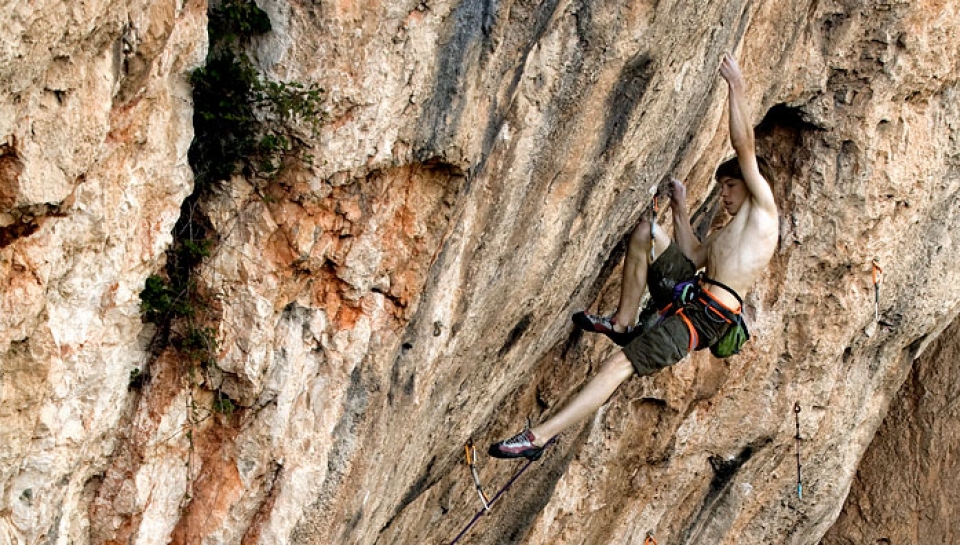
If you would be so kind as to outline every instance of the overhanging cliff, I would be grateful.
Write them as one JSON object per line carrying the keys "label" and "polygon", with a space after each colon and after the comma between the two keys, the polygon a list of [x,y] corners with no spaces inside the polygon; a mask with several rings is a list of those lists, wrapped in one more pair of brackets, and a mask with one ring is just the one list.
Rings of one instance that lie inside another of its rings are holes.
{"label": "overhanging cliff", "polygon": [[[147,277],[161,269],[170,233],[191,184],[185,157],[191,138],[188,72],[203,61],[207,5],[177,0],[136,4],[103,1],[71,8],[57,3],[6,8],[0,111],[0,325],[0,539],[15,543],[445,543],[455,536],[480,506],[461,455],[469,437],[484,445],[556,410],[614,347],[607,340],[575,334],[568,318],[578,308],[613,309],[623,240],[649,205],[650,189],[670,174],[687,180],[690,206],[710,216],[713,168],[729,155],[719,58],[732,50],[744,69],[761,154],[775,167],[782,236],[772,264],[745,300],[754,338],[744,354],[722,362],[700,353],[653,377],[629,380],[592,421],[568,432],[462,543],[639,543],[651,531],[660,543],[816,544],[837,518],[861,458],[912,366],[960,311],[960,230],[960,35],[960,14],[950,2],[731,1],[722,3],[559,1],[260,2],[274,29],[250,49],[265,74],[326,87],[328,122],[308,144],[314,162],[292,164],[271,180],[233,177],[200,205],[218,245],[196,276],[217,302],[207,317],[216,337],[216,363],[198,376],[168,351],[150,345],[154,328],[141,322],[138,296]],[[797,498],[793,406],[801,404],[804,499]],[[504,483],[516,466],[480,457],[480,477],[492,487]],[[871,261],[885,268],[879,308],[885,326],[875,324]],[[237,406],[217,413],[211,386]]]}

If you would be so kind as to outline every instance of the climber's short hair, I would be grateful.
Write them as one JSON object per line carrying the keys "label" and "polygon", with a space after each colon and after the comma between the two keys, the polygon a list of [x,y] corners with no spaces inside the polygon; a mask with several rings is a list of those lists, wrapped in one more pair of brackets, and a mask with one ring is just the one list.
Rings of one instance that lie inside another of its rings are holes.
{"label": "climber's short hair", "polygon": [[[736,156],[720,164],[715,173],[715,179],[718,181],[726,177],[742,180],[744,179],[739,163],[738,159]],[[772,187],[775,180],[773,171],[769,164],[764,158],[757,156],[758,167],[761,174]]]}

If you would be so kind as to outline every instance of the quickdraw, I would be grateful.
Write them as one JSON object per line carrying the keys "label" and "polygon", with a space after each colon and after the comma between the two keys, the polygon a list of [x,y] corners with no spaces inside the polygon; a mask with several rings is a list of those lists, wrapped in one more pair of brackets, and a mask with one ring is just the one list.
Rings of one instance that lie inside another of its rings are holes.
{"label": "quickdraw", "polygon": [[802,469],[801,462],[800,443],[801,441],[799,416],[801,411],[801,407],[798,400],[794,406],[794,410],[796,422],[796,436],[795,434],[796,446],[797,472],[797,490],[798,498],[802,500]]}
{"label": "quickdraw", "polygon": [[877,257],[872,262],[873,267],[872,274],[875,296],[875,320],[878,324],[880,322],[879,311],[879,306],[880,288],[882,281],[883,270],[880,266]]}
{"label": "quickdraw", "polygon": [[655,259],[655,233],[657,218],[659,212],[658,199],[656,193],[653,198],[653,215],[651,223],[650,232],[651,243],[650,258],[651,264]]}
{"label": "quickdraw", "polygon": [[880,292],[883,281],[883,270],[880,266],[878,257],[872,260],[872,276],[874,288],[875,316],[875,322],[881,326],[892,328],[896,326],[893,324],[880,318],[879,308]]}
{"label": "quickdraw", "polygon": [[483,490],[476,467],[476,448],[471,438],[465,446],[465,450],[466,462],[469,466],[476,490],[483,506],[485,511],[489,511],[490,507],[490,503],[486,495]]}

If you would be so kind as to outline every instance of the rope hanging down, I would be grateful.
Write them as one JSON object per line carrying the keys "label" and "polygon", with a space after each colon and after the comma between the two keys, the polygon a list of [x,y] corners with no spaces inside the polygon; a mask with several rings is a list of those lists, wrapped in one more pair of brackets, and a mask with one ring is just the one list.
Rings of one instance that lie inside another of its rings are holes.
{"label": "rope hanging down", "polygon": [[[484,505],[461,531],[448,545],[455,545],[460,541],[472,527],[506,492],[513,484],[529,467],[535,460],[528,460],[511,478],[504,486],[500,488],[490,500],[486,502],[486,496],[483,492],[478,478],[475,472],[474,465],[476,458],[472,440],[466,445],[467,461],[471,468],[471,473],[474,475],[475,485]],[[544,445],[543,449],[546,450],[557,438],[553,438]]]}

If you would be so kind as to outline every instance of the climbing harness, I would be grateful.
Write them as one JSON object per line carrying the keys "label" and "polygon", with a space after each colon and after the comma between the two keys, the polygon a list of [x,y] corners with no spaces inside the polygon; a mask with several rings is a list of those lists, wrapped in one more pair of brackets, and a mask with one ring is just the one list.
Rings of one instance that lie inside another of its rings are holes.
{"label": "climbing harness", "polygon": [[739,311],[734,312],[712,297],[701,297],[700,301],[731,324],[720,338],[710,348],[712,354],[716,357],[722,359],[738,354],[746,343],[750,340],[750,333],[743,316],[743,300],[736,291],[722,283],[701,274],[701,281],[719,287],[734,296],[740,307]]}
{"label": "climbing harness", "polygon": [[883,271],[879,264],[878,258],[874,258],[872,262],[873,267],[872,274],[875,297],[875,320],[878,324],[880,322],[879,313],[879,301],[880,287],[882,280]]}
{"label": "climbing harness", "polygon": [[[499,500],[514,483],[529,467],[536,460],[532,459],[527,461],[510,479],[505,485],[498,490],[492,498],[487,501],[486,496],[483,492],[474,465],[476,460],[475,449],[471,440],[467,444],[465,448],[467,455],[467,463],[471,466],[471,470],[477,490],[480,495],[483,506],[453,540],[448,545],[455,545],[460,541],[472,527],[485,513],[489,512],[491,507]],[[553,438],[544,445],[543,450],[547,450],[557,438]]]}
{"label": "climbing harness", "polygon": [[476,467],[476,448],[471,438],[465,446],[466,463],[468,463],[475,486],[477,492],[485,511],[489,511],[490,507],[488,499],[483,491]]}
{"label": "climbing harness", "polygon": [[684,312],[684,306],[696,299],[708,310],[730,325],[715,343],[709,347],[714,356],[721,359],[736,355],[750,339],[749,330],[741,312],[728,308],[711,294],[701,289],[701,284],[705,283],[717,286],[733,295],[742,309],[743,302],[739,295],[730,287],[699,272],[693,279],[674,284],[672,301],[659,310],[658,324],[675,315],[679,315],[684,322],[690,334],[690,341],[688,351],[693,352],[699,345],[699,335],[695,327]]}
{"label": "climbing harness", "polygon": [[795,437],[796,443],[797,473],[797,490],[798,498],[802,500],[802,469],[801,465],[800,442],[801,441],[799,416],[801,411],[801,407],[798,400],[794,406],[794,410],[796,422],[796,433]]}
{"label": "climbing harness", "polygon": [[[716,357],[722,359],[738,354],[750,338],[749,330],[742,314],[743,302],[740,296],[730,287],[718,281],[708,277],[701,272],[693,280],[677,284],[674,291],[674,304],[684,305],[696,298],[709,310],[730,324],[723,334],[710,348],[712,354]],[[702,292],[700,285],[705,283],[716,286],[726,291],[735,297],[740,307],[740,312],[729,309],[710,294]],[[690,329],[694,331],[691,324]]]}

